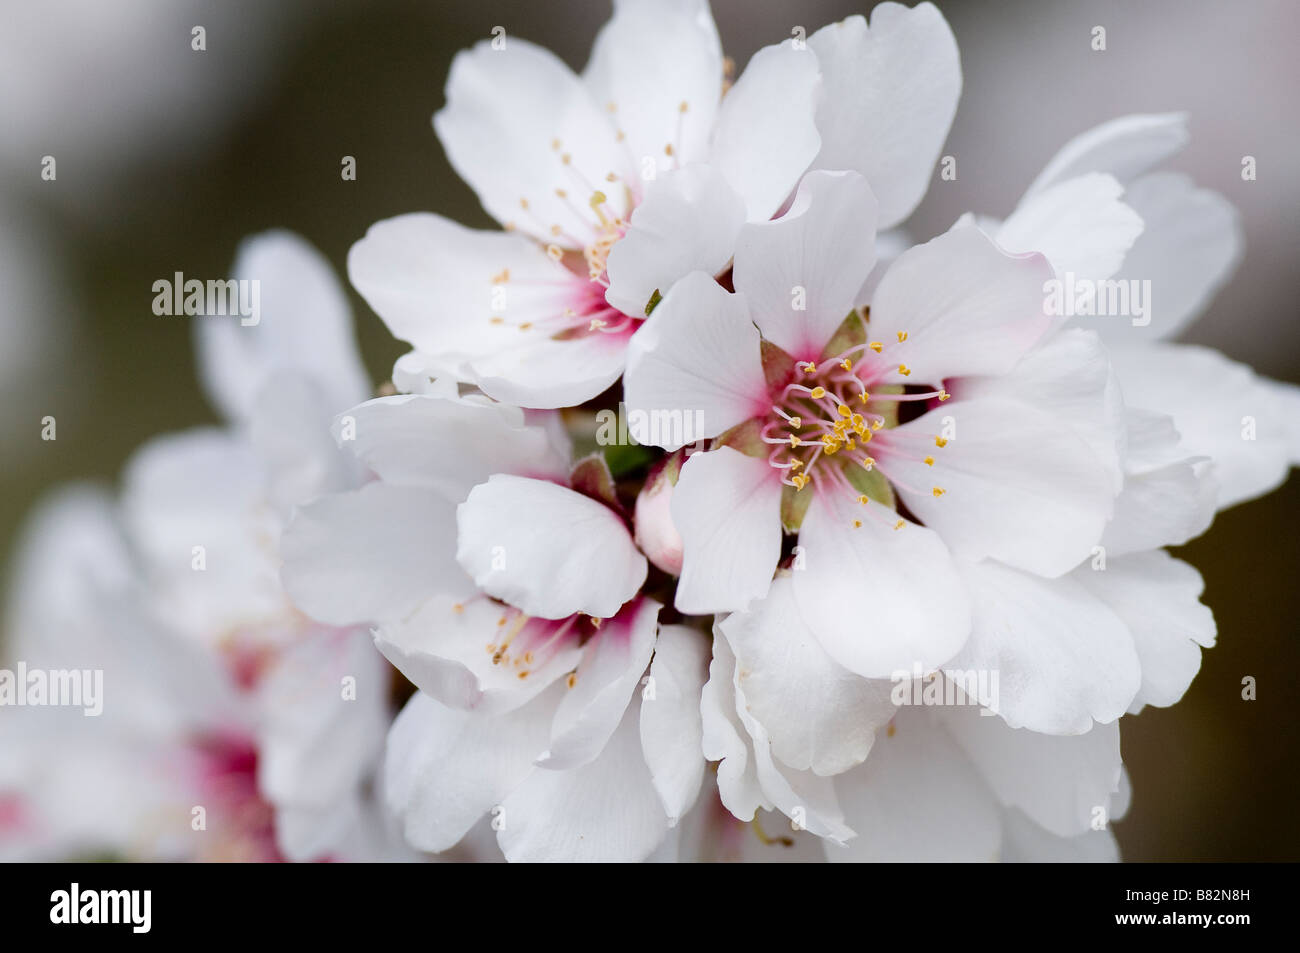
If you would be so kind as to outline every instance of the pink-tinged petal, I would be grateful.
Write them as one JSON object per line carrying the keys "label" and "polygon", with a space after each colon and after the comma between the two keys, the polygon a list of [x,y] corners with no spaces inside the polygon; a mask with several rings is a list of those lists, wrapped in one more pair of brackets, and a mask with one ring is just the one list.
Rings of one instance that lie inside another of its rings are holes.
{"label": "pink-tinged petal", "polygon": [[707,274],[695,272],[679,281],[632,338],[627,354],[627,371],[623,380],[631,434],[638,442],[655,444],[671,450],[703,438],[717,436],[732,426],[770,410],[760,351],[760,335],[750,319],[744,298],[726,292]]}
{"label": "pink-tinged petal", "polygon": [[630,698],[645,672],[655,647],[658,614],[662,606],[653,600],[641,599],[613,619],[607,620],[585,646],[574,677],[566,683],[567,689],[553,719],[549,748],[538,757],[537,764],[551,770],[562,771],[588,764],[598,756],[623,717]]}
{"label": "pink-tinged petal", "polygon": [[609,508],[588,497],[548,481],[498,474],[473,489],[457,510],[457,559],[481,589],[530,615],[559,620],[579,612],[602,619],[612,616],[636,594],[647,574],[647,565],[621,518]]}
{"label": "pink-tinged petal", "polygon": [[[1112,514],[1115,491],[1112,474],[1084,439],[1053,415],[1024,403],[996,398],[954,400],[895,430],[881,431],[872,445],[878,464],[914,514],[942,537],[956,555],[970,561],[992,558],[1039,575],[1054,577],[1068,572],[1091,553]],[[936,448],[936,437],[948,433],[945,446]],[[927,466],[922,453],[936,462]]]}
{"label": "pink-tinged petal", "polygon": [[194,322],[198,372],[211,402],[229,419],[236,422],[252,416],[259,391],[277,375],[295,370],[306,374],[324,390],[323,414],[329,414],[364,399],[370,387],[355,342],[351,314],[345,293],[327,260],[307,242],[288,231],[270,231],[243,241],[231,274],[237,282],[257,282],[257,315],[197,318]]}
{"label": "pink-tinged petal", "polygon": [[935,164],[954,117],[962,83],[958,51],[952,32],[941,13],[929,2],[910,8],[894,3],[880,3],[872,11],[870,24],[860,15],[820,28],[808,41],[809,49],[816,54],[822,74],[823,94],[817,108],[817,127],[823,142],[812,168],[856,170],[866,177],[880,200],[880,228],[889,228],[906,218],[924,196]]}
{"label": "pink-tinged petal", "polygon": [[766,595],[780,555],[782,538],[780,511],[782,488],[777,472],[762,458],[749,457],[727,446],[693,455],[684,463],[671,503],[672,520],[682,537],[683,564],[675,602],[677,610],[689,614],[704,614],[745,609],[752,600]]}
{"label": "pink-tinged petal", "polygon": [[813,118],[821,87],[816,58],[806,49],[795,49],[792,40],[759,49],[722,102],[714,128],[710,160],[744,201],[747,221],[765,221],[780,209],[819,150],[822,141]]}
{"label": "pink-tinged petal", "polygon": [[946,668],[997,680],[995,691],[989,681],[991,698],[978,700],[1001,716],[1011,727],[1058,735],[1084,733],[1096,722],[1113,722],[1126,711],[1140,685],[1140,667],[1132,636],[1124,622],[1072,575],[1049,580],[987,561],[962,567],[972,599],[972,623],[969,641]]}
{"label": "pink-tinged petal", "polygon": [[890,731],[882,732],[868,760],[834,780],[846,817],[859,835],[845,850],[826,846],[827,859],[833,862],[985,862],[994,860],[1001,835],[999,805],[971,761],[926,708],[901,709]]}
{"label": "pink-tinged petal", "polygon": [[481,597],[458,603],[453,597],[433,597],[409,617],[372,628],[377,649],[416,687],[448,707],[491,713],[505,712],[523,705],[575,667],[582,654],[577,619],[555,621],[527,618],[518,611]]}
{"label": "pink-tinged petal", "polygon": [[993,234],[1000,247],[1013,254],[1040,252],[1048,259],[1058,276],[1073,275],[1076,279],[1101,280],[1114,276],[1143,231],[1143,219],[1127,202],[1123,186],[1113,177],[1100,173],[1089,173],[1054,185],[1024,200]]}
{"label": "pink-tinged petal", "polygon": [[566,771],[536,770],[504,800],[498,840],[507,859],[513,862],[638,862],[647,858],[661,842],[670,826],[641,751],[638,703],[629,704],[597,759]]}
{"label": "pink-tinged petal", "polygon": [[1020,809],[1035,822],[1057,836],[1073,836],[1090,830],[1098,808],[1109,821],[1112,796],[1118,791],[1121,773],[1119,724],[1098,725],[1085,734],[1067,737],[1050,736],[1025,729],[1010,729],[998,718],[981,716],[978,707],[949,707],[942,711],[943,722],[1002,804]]}
{"label": "pink-tinged petal", "polygon": [[1063,181],[1091,172],[1108,173],[1125,184],[1180,151],[1189,142],[1186,113],[1167,113],[1162,114],[1135,114],[1108,121],[1081,134],[1068,142],[1046,166],[1026,192],[1026,198]]}
{"label": "pink-tinged petal", "polygon": [[771,742],[773,756],[791,768],[824,776],[838,774],[866,760],[877,729],[887,723],[894,714],[889,682],[867,680],[844,669],[826,654],[797,609],[791,577],[782,574],[772,584],[770,593],[749,611],[730,615],[718,624],[737,655],[739,676],[753,718],[765,727]]}
{"label": "pink-tinged petal", "polygon": [[627,315],[643,316],[654,293],[667,294],[677,280],[696,270],[715,276],[728,266],[745,217],[744,204],[715,167],[704,165],[689,165],[663,175],[633,213],[625,234],[611,249],[607,262],[609,285],[606,301]]}
{"label": "pink-tinged petal", "polygon": [[855,304],[859,291],[874,265],[877,202],[865,179],[853,172],[815,172],[805,176],[789,210],[775,221],[749,224],[741,230],[736,246],[733,278],[736,291],[743,295],[763,336],[797,359],[815,361]]}
{"label": "pink-tinged petal", "polygon": [[[627,149],[636,160],[640,174],[647,178],[647,167],[660,174],[681,163],[703,160],[707,156],[710,136],[722,91],[723,60],[719,36],[705,0],[615,0],[613,17],[599,31],[582,78],[595,101],[606,108],[615,124],[625,133]],[[671,156],[664,147],[671,145]]]}
{"label": "pink-tinged petal", "polygon": [[384,766],[384,792],[389,809],[401,823],[405,837],[417,849],[436,852],[455,846],[489,811],[499,816],[501,803],[534,771],[533,758],[545,745],[550,714],[563,687],[556,685],[552,691],[505,715],[493,716],[447,708],[423,693],[413,695],[394,722],[389,734]]}
{"label": "pink-tinged petal", "polygon": [[1159,550],[1108,560],[1104,572],[1082,567],[1072,575],[1126,623],[1132,635],[1141,669],[1141,685],[1129,710],[1136,713],[1146,704],[1164,708],[1181,699],[1201,665],[1201,648],[1214,647],[1217,629],[1211,610],[1199,601],[1204,587],[1200,574],[1190,565]]}
{"label": "pink-tinged petal", "polygon": [[282,569],[281,578],[286,592],[304,612],[326,623],[341,624],[402,619],[437,592],[466,597],[473,588],[456,562],[451,542],[456,527],[454,506],[432,490],[390,486],[375,481],[357,491],[324,497],[299,509],[281,540]]}
{"label": "pink-tinged petal", "polygon": [[524,413],[516,407],[487,401],[481,397],[440,397],[417,395],[401,395],[370,400],[335,417],[333,430],[339,445],[348,450],[388,484],[433,488],[454,503],[463,500],[473,487],[499,472],[553,480],[566,479],[571,461],[555,447],[544,427],[526,423]]}
{"label": "pink-tinged petal", "polygon": [[[552,226],[559,226],[562,246],[580,248],[594,237],[596,218],[588,209],[589,190],[602,188],[608,174],[630,180],[633,172],[629,156],[605,107],[597,104],[582,81],[552,52],[508,34],[499,50],[487,39],[455,55],[446,85],[447,105],[433,117],[434,128],[454,169],[474,190],[485,208],[500,224],[511,224],[542,242],[553,242]],[[604,187],[610,207],[616,217],[626,216],[626,197],[622,188]]]}
{"label": "pink-tinged petal", "polygon": [[640,718],[640,736],[645,759],[671,825],[675,825],[696,801],[703,780],[705,763],[702,746],[701,692],[708,676],[709,648],[707,637],[694,628],[681,625],[660,626],[646,689],[642,691]]}
{"label": "pink-tinged petal", "polygon": [[911,381],[933,383],[955,376],[1006,373],[1050,328],[1054,321],[1046,312],[1046,283],[1054,277],[1051,266],[1041,254],[1013,257],[1000,250],[974,225],[957,227],[900,255],[885,273],[872,298],[869,335],[883,344],[877,379],[902,384],[910,378],[898,370],[900,364],[911,369]]}
{"label": "pink-tinged petal", "polygon": [[910,522],[897,529],[897,515],[873,502],[864,506],[830,486],[818,490],[799,533],[802,567],[791,574],[799,613],[828,655],[850,671],[868,678],[885,678],[918,664],[928,671],[951,658],[966,640],[970,627],[970,602],[963,583],[939,534]]}

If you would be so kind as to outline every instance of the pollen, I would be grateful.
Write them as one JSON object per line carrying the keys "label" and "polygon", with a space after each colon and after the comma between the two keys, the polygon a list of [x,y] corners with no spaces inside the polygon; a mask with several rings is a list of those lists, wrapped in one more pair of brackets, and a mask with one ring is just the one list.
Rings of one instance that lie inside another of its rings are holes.
{"label": "pollen", "polygon": [[858,496],[857,501],[860,504],[865,505],[869,503],[869,498],[867,495],[863,494]]}
{"label": "pollen", "polygon": [[671,143],[667,143],[664,148],[665,155],[671,157],[674,153],[673,147]]}
{"label": "pollen", "polygon": [[688,102],[684,100],[679,104],[679,113],[685,114],[688,110]]}
{"label": "pollen", "polygon": [[941,497],[946,491],[940,487],[936,486],[932,488],[932,493],[935,498]]}
{"label": "pollen", "polygon": [[899,343],[905,342],[908,337],[907,331],[898,331],[897,334],[897,339]]}
{"label": "pollen", "polygon": [[454,612],[458,614],[463,613],[464,609],[464,605],[460,603],[457,603],[452,606]]}
{"label": "pollen", "polygon": [[810,395],[814,400],[819,400],[825,397],[827,392],[823,386],[817,386],[811,390]]}
{"label": "pollen", "polygon": [[795,448],[803,445],[803,441],[795,434],[789,435],[790,443],[791,448]]}
{"label": "pollen", "polygon": [[862,521],[855,518],[852,522],[854,529],[862,527]]}
{"label": "pollen", "polygon": [[948,400],[952,396],[944,390],[941,389],[941,391],[937,399],[941,402]]}
{"label": "pollen", "polygon": [[903,364],[898,365],[898,373],[904,376],[910,376],[911,370]]}
{"label": "pollen", "polygon": [[575,687],[577,679],[576,677],[576,673],[570,673],[567,679],[567,686],[571,689]]}
{"label": "pollen", "polygon": [[817,371],[817,365],[813,362],[806,362],[801,366],[805,374],[815,374]]}
{"label": "pollen", "polygon": [[563,199],[567,198],[567,194],[566,190],[559,188],[555,189],[555,195],[559,198]]}
{"label": "pollen", "polygon": [[809,480],[808,474],[797,474],[791,478],[791,483],[795,486],[797,490],[801,490],[805,487]]}
{"label": "pollen", "polygon": [[841,417],[848,418],[852,417],[852,412],[847,405],[842,404],[838,406],[837,411]]}
{"label": "pollen", "polygon": [[567,153],[561,154],[561,162],[565,165],[571,164],[571,154]]}
{"label": "pollen", "polygon": [[840,362],[840,367],[847,372],[851,372],[853,367],[852,362],[849,358],[845,358],[844,360]]}
{"label": "pollen", "polygon": [[797,429],[802,427],[802,420],[800,416],[792,416],[787,419],[790,426]]}
{"label": "pollen", "polygon": [[554,261],[560,261],[563,256],[563,250],[557,245],[551,244],[547,246],[546,251],[547,255]]}
{"label": "pollen", "polygon": [[945,447],[947,443],[947,439],[940,436],[935,436],[935,442],[937,447],[941,448]]}
{"label": "pollen", "polygon": [[871,342],[869,345],[870,349],[877,353],[881,353],[883,349],[883,344],[880,342]]}
{"label": "pollen", "polygon": [[929,466],[933,466],[935,461],[934,456],[927,455],[924,459],[924,463]]}
{"label": "pollen", "polygon": [[895,531],[902,529],[905,524],[905,520],[899,519],[894,526]]}
{"label": "pollen", "polygon": [[869,402],[870,398],[870,394],[864,390],[858,395],[861,402],[865,404]]}

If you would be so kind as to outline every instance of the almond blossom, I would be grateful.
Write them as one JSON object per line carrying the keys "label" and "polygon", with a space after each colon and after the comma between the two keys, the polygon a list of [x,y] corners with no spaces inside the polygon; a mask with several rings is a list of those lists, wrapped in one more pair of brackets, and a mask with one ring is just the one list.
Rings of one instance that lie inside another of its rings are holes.
{"label": "almond blossom", "polygon": [[446,85],[447,103],[433,123],[450,161],[505,232],[471,230],[434,214],[412,214],[377,223],[348,256],[351,281],[397,336],[408,341],[439,374],[471,382],[495,398],[530,408],[579,405],[614,384],[623,370],[624,351],[652,305],[678,278],[697,268],[716,275],[726,269],[742,225],[768,219],[786,204],[801,174],[810,169],[853,169],[867,175],[880,198],[882,226],[902,220],[919,202],[954,113],[961,81],[955,42],[941,14],[928,2],[911,9],[889,2],[875,8],[870,26],[861,15],[760,50],[730,86],[713,20],[705,0],[619,0],[580,77],[547,50],[505,35],[457,54]]}

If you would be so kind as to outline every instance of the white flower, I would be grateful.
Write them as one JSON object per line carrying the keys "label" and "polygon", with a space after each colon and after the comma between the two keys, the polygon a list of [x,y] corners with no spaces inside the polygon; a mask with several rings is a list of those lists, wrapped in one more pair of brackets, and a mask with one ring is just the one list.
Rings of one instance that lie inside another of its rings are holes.
{"label": "white flower", "polygon": [[605,463],[592,457],[570,471],[569,449],[552,413],[534,415],[478,397],[412,395],[373,400],[347,412],[335,425],[344,443],[381,478],[354,492],[327,496],[300,509],[285,538],[285,584],[299,605],[317,618],[339,625],[371,620],[379,649],[419,688],[390,733],[385,772],[387,796],[412,845],[433,852],[452,848],[488,814],[507,860],[645,859],[696,798],[703,774],[698,705],[706,661],[704,641],[695,629],[658,624],[660,603],[640,593],[648,568],[622,516]]}
{"label": "white flower", "polygon": [[[1155,541],[1140,525],[1122,541],[1126,550],[1182,543],[1206,530],[1215,510],[1257,497],[1279,486],[1300,457],[1300,443],[1293,428],[1300,400],[1295,387],[1259,378],[1251,369],[1207,348],[1169,343],[1202,312],[1215,292],[1231,275],[1241,257],[1242,237],[1237,212],[1222,195],[1197,187],[1187,176],[1157,169],[1188,143],[1185,114],[1123,116],[1083,133],[1065,145],[1037,177],[1006,222],[983,218],[979,223],[1007,251],[1043,251],[1062,275],[1069,272],[1082,279],[1149,282],[1148,312],[1135,320],[1126,315],[1077,316],[1070,323],[1093,330],[1102,337],[1128,406],[1131,441],[1153,445],[1153,451],[1126,465],[1130,498],[1120,504],[1139,520],[1146,510],[1169,509],[1169,499],[1200,494],[1201,505],[1178,533]],[[1187,479],[1174,460],[1199,456],[1211,462],[1197,480]],[[1142,218],[1140,235],[1126,221],[1126,206]]]}
{"label": "white flower", "polygon": [[801,174],[811,168],[854,169],[867,175],[882,201],[882,225],[902,220],[920,200],[954,112],[961,84],[956,47],[946,23],[932,4],[876,6],[870,30],[861,16],[759,51],[724,97],[724,67],[716,29],[704,0],[619,0],[580,78],[549,52],[515,37],[485,42],[456,56],[447,85],[447,104],[433,122],[452,164],[509,233],[474,231],[432,214],[407,215],[376,224],[351,252],[348,270],[353,283],[398,337],[409,341],[449,375],[474,383],[493,397],[530,408],[576,405],[606,390],[622,373],[625,347],[660,293],[689,271],[724,272],[743,223],[767,220],[786,203]]}
{"label": "white flower", "polygon": [[[977,706],[895,708],[890,700],[892,683],[854,678],[826,657],[799,618],[790,576],[778,577],[762,610],[729,616],[716,627],[709,681],[702,698],[706,754],[718,763],[718,791],[725,807],[741,820],[750,820],[758,810],[779,810],[799,828],[821,837],[827,859],[858,861],[945,861],[1113,859],[1115,851],[1108,824],[1127,810],[1127,788],[1121,781],[1118,725],[1104,725],[1077,737],[1056,737],[1008,727],[1000,718],[984,717]],[[768,824],[768,836],[784,832]]]}
{"label": "white flower", "polygon": [[[103,669],[105,699],[102,717],[68,719],[55,709],[29,709],[14,740],[26,770],[13,789],[23,811],[35,811],[33,851],[48,858],[101,849],[143,858],[352,859],[407,856],[385,832],[366,793],[388,723],[388,669],[362,628],[334,628],[310,622],[289,603],[278,582],[278,535],[291,505],[357,478],[330,440],[326,407],[364,395],[364,377],[351,342],[350,316],[340,287],[319,255],[295,236],[272,232],[246,242],[235,266],[236,277],[261,281],[264,319],[253,327],[217,317],[199,317],[199,358],[211,396],[231,421],[228,429],[208,428],[157,438],[131,457],[120,504],[97,491],[68,490],[37,511],[14,583],[17,603],[8,621],[14,658],[50,668]],[[49,745],[70,752],[57,767],[42,764]],[[194,827],[193,808],[203,808],[203,826]]]}

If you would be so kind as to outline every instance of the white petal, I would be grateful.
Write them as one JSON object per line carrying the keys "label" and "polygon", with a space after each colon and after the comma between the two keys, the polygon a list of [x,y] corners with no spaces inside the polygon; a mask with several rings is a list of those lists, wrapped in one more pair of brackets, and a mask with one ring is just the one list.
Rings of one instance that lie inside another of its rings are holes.
{"label": "white petal", "polygon": [[[733,688],[735,693],[736,713],[752,741],[756,774],[765,798],[790,819],[794,830],[805,830],[841,845],[856,835],[845,823],[832,780],[807,771],[799,771],[779,763],[774,759],[766,729],[752,716],[746,695],[740,683],[741,669],[737,663],[733,677]],[[715,637],[724,637],[715,632]]]}
{"label": "white petal", "polygon": [[987,397],[1000,397],[1022,401],[1048,413],[1083,438],[1110,474],[1113,486],[1118,490],[1124,478],[1119,453],[1125,439],[1125,411],[1118,381],[1110,365],[1109,357],[1096,334],[1069,328],[1056,333],[1028,352],[1010,372],[1002,376],[962,378],[951,390],[959,400]]}
{"label": "white petal", "polygon": [[775,221],[749,224],[741,231],[736,246],[733,280],[736,290],[749,302],[753,319],[765,337],[797,359],[815,361],[855,304],[861,287],[874,266],[877,203],[865,179],[855,173],[817,172],[805,176],[789,210]]}
{"label": "white petal", "polygon": [[1061,182],[1026,199],[1002,224],[994,236],[999,246],[1011,253],[1039,252],[1046,256],[1059,277],[1071,274],[1078,278],[1101,280],[1111,277],[1125,261],[1125,256],[1143,230],[1143,219],[1121,197],[1123,186],[1110,175],[1091,173]]}
{"label": "white petal", "polygon": [[700,791],[705,763],[702,747],[701,693],[708,675],[709,651],[707,638],[697,630],[683,625],[660,626],[649,678],[654,692],[643,691],[640,715],[640,736],[646,762],[670,823],[674,825],[693,805]]}
{"label": "white petal", "polygon": [[1115,501],[1114,514],[1103,535],[1101,545],[1110,556],[1152,549],[1167,545],[1180,545],[1204,532],[1213,520],[1219,486],[1208,458],[1191,456],[1180,447],[1180,438],[1169,416],[1134,408],[1127,411],[1126,445],[1123,488]]}
{"label": "white petal", "polygon": [[487,812],[492,811],[534,770],[531,760],[545,746],[549,712],[554,709],[559,688],[506,715],[494,716],[448,709],[421,692],[412,696],[394,722],[388,738],[384,769],[384,788],[388,806],[401,822],[407,840],[418,849],[437,852],[454,846]]}
{"label": "white petal", "polygon": [[[671,143],[676,161],[683,163],[705,159],[721,92],[723,69],[721,45],[706,0],[615,0],[613,17],[598,32],[583,79],[596,102],[609,109],[614,120],[626,136],[627,146],[639,164],[650,159],[660,174],[672,166],[674,159],[665,154],[665,146]],[[644,176],[646,165],[638,166]]]}
{"label": "white petal", "polygon": [[703,733],[703,753],[709,761],[716,762],[718,794],[724,807],[741,821],[752,821],[758,809],[772,810],[773,806],[760,786],[750,738],[738,715],[734,678],[736,659],[726,638],[715,632],[708,680],[703,689],[700,702]]}
{"label": "white petal", "polygon": [[518,613],[482,597],[459,604],[454,597],[435,596],[408,617],[371,629],[377,647],[416,687],[448,707],[494,713],[512,710],[527,702],[576,666],[581,655],[578,632],[556,633],[563,624],[540,619],[521,619]]}
{"label": "white petal", "polygon": [[1120,861],[1118,846],[1110,828],[1065,838],[1054,836],[1030,820],[1020,810],[1008,809],[1003,812],[1003,839],[1000,855],[1002,863],[1114,863]]}
{"label": "white petal", "polygon": [[971,635],[964,648],[947,667],[960,672],[995,673],[997,680],[992,700],[980,699],[1013,727],[1053,734],[1078,734],[1089,730],[1095,722],[1112,722],[1126,711],[1140,684],[1140,669],[1132,635],[1123,621],[1072,576],[1047,580],[988,561],[963,567],[973,603]]}
{"label": "white petal", "polygon": [[[950,401],[898,429],[880,432],[874,445],[879,468],[889,477],[912,512],[940,535],[954,553],[971,561],[991,557],[1042,576],[1060,576],[1088,556],[1099,540],[1112,511],[1114,493],[1113,476],[1084,439],[1061,425],[1057,418],[1027,404],[994,398]],[[924,437],[924,450],[937,461],[931,467],[911,455],[916,445],[908,436]],[[947,421],[951,421],[947,446],[937,449],[931,436],[943,433]]]}
{"label": "white petal", "polygon": [[[653,443],[671,451],[703,437],[712,437],[749,418],[771,412],[760,354],[760,337],[742,297],[725,292],[707,273],[695,272],[679,281],[636,333],[628,349],[624,382],[630,432],[640,443]],[[664,417],[676,413],[684,425],[675,428],[660,425]],[[700,419],[703,428],[685,424]]]}
{"label": "white petal", "polygon": [[1130,183],[1123,200],[1142,217],[1146,228],[1127,255],[1116,279],[1151,283],[1143,292],[1147,312],[1127,319],[1114,317],[1076,318],[1077,323],[1094,325],[1109,340],[1149,341],[1152,337],[1169,339],[1199,315],[1235,269],[1242,255],[1243,239],[1240,217],[1234,206],[1220,194],[1199,188],[1185,175],[1158,171]]}
{"label": "white petal", "polygon": [[894,713],[889,683],[866,680],[836,664],[824,651],[799,614],[790,577],[783,575],[774,581],[769,595],[748,612],[731,614],[719,624],[738,657],[739,677],[752,716],[765,727],[772,744],[772,754],[789,767],[822,775],[840,774],[867,758],[877,728],[887,723]]}
{"label": "white petal", "polygon": [[[345,822],[330,832],[295,827],[291,835],[277,823],[277,838],[281,848],[292,861],[323,857],[341,843],[355,819],[363,783],[380,756],[388,722],[388,669],[362,629],[314,633],[283,655],[258,688],[262,709],[258,735],[258,787],[279,810],[303,811]],[[344,679],[354,679],[355,696],[344,695]]]}
{"label": "white petal", "polygon": [[792,40],[759,49],[722,102],[714,131],[710,159],[745,202],[747,221],[764,221],[779,210],[820,148],[821,138],[814,122],[814,110],[821,87],[816,58],[806,49],[794,50]]}
{"label": "white petal", "polygon": [[1267,493],[1285,480],[1290,468],[1290,449],[1286,408],[1278,401],[1270,383],[1254,374],[1249,367],[1231,361],[1209,348],[1158,343],[1139,348],[1112,348],[1111,355],[1127,405],[1169,414],[1182,439],[1181,448],[1190,455],[1205,455],[1213,461],[1220,490],[1218,505],[1221,509]]}
{"label": "white petal", "polygon": [[649,856],[668,831],[668,822],[642,754],[638,731],[639,705],[631,704],[598,758],[582,767],[564,771],[535,770],[504,802],[498,839],[507,859],[513,862],[638,862]]}
{"label": "white petal", "polygon": [[[492,49],[493,41],[485,40],[455,56],[446,85],[447,104],[434,118],[434,127],[453,168],[475,191],[488,212],[502,224],[510,223],[543,242],[552,242],[551,227],[557,225],[579,245],[592,238],[594,217],[573,209],[586,209],[585,193],[571,202],[555,194],[557,189],[579,191],[584,183],[603,183],[607,174],[630,179],[631,170],[627,152],[617,140],[615,126],[578,77],[553,53],[519,38],[506,35],[503,49]],[[623,189],[610,188],[606,193],[615,215],[624,216],[626,208]]]}
{"label": "white petal", "polygon": [[781,552],[782,536],[780,509],[782,486],[776,472],[764,459],[747,456],[728,446],[704,453],[696,453],[686,460],[673,493],[671,508],[673,522],[682,537],[683,564],[676,596],[676,608],[686,614],[705,614],[743,609],[766,593]]}
{"label": "white petal", "polygon": [[526,342],[477,359],[466,365],[466,370],[484,393],[497,400],[527,408],[552,409],[579,405],[601,394],[617,381],[623,370],[630,328],[619,332],[592,332],[569,338],[534,336]]}
{"label": "white petal", "polygon": [[517,408],[476,398],[447,398],[418,395],[400,395],[375,399],[348,410],[335,419],[334,432],[342,447],[350,451],[388,484],[427,487],[456,502],[463,500],[472,488],[498,472],[559,481],[567,477],[571,462],[556,451],[543,427],[526,424],[524,414]]}
{"label": "white petal", "polygon": [[298,510],[280,542],[284,564],[281,575],[286,592],[303,611],[324,622],[340,624],[401,619],[436,592],[466,596],[473,589],[453,558],[454,511],[452,505],[434,492],[416,488],[387,486],[376,481],[357,491],[324,497]]}
{"label": "white petal", "polygon": [[1042,734],[1026,729],[1010,729],[999,718],[983,717],[975,707],[953,708],[943,709],[945,727],[959,743],[1002,804],[1019,808],[1030,818],[1057,836],[1072,836],[1090,830],[1097,808],[1109,819],[1110,799],[1118,789],[1121,770],[1119,724],[1098,725],[1085,734],[1063,737]]}
{"label": "white petal", "polygon": [[637,591],[646,577],[647,565],[621,518],[602,503],[562,486],[542,480],[499,474],[474,488],[457,510],[458,541],[456,558],[482,590],[529,614],[557,620],[579,612],[599,618],[612,617]]}
{"label": "white petal", "polygon": [[925,709],[901,710],[890,732],[882,732],[867,762],[834,780],[848,821],[860,835],[844,851],[828,845],[826,853],[831,862],[977,862],[994,860],[1001,835],[998,804],[963,751]]}
{"label": "white petal", "polygon": [[275,376],[293,368],[310,375],[325,392],[323,414],[329,414],[364,399],[370,387],[354,339],[350,309],[343,290],[327,260],[303,239],[287,231],[269,231],[242,242],[231,276],[238,281],[258,282],[257,316],[211,316],[194,318],[198,371],[210,399],[229,420],[243,420],[253,412],[258,391]]}
{"label": "white petal", "polygon": [[942,539],[931,530],[909,522],[895,530],[896,514],[887,510],[868,511],[875,503],[864,507],[830,487],[817,492],[798,536],[804,568],[793,572],[794,592],[801,616],[828,654],[847,669],[865,677],[884,678],[919,663],[927,671],[950,659],[961,647],[969,631],[969,599]]}
{"label": "white petal", "polygon": [[873,8],[870,27],[861,15],[819,29],[807,42],[821,65],[824,90],[817,112],[817,127],[823,143],[813,167],[823,169],[853,169],[866,176],[880,200],[880,226],[887,229],[906,218],[921,200],[954,117],[962,83],[957,44],[942,14],[929,2],[910,9],[896,3],[882,3]]}
{"label": "white petal", "polygon": [[717,276],[729,263],[745,216],[743,203],[714,166],[694,164],[664,174],[634,212],[624,236],[611,248],[607,263],[609,286],[607,303],[629,315],[643,316],[654,293],[666,294],[677,280],[695,270]]}
{"label": "white petal", "polygon": [[325,392],[313,377],[299,371],[285,371],[273,377],[260,392],[248,426],[248,437],[264,469],[267,497],[279,513],[286,516],[294,505],[306,502],[324,493],[340,491],[354,487],[359,481],[360,469],[347,455],[341,453],[330,435],[328,417],[321,411],[327,404]]}
{"label": "white petal", "polygon": [[1141,686],[1129,710],[1137,712],[1146,704],[1165,708],[1181,699],[1201,665],[1201,647],[1213,647],[1217,629],[1211,610],[1199,601],[1204,585],[1197,569],[1158,550],[1108,560],[1104,572],[1081,567],[1072,576],[1120,617],[1130,629],[1141,668]]}
{"label": "white petal", "polygon": [[[1038,255],[1012,257],[1001,251],[975,226],[958,226],[929,242],[911,248],[897,258],[883,276],[873,296],[870,317],[870,336],[885,344],[881,362],[891,367],[880,379],[901,384],[909,379],[891,368],[906,363],[914,373],[913,381],[935,384],[950,376],[1007,373],[1053,324],[1045,311],[1045,283],[1054,275],[1046,259]],[[899,333],[906,333],[907,341],[895,343]]]}
{"label": "white petal", "polygon": [[1162,114],[1135,114],[1108,121],[1081,134],[1070,141],[1057,153],[1027,190],[1026,198],[1053,185],[1089,172],[1109,173],[1125,184],[1180,151],[1189,142],[1186,113],[1166,113]]}
{"label": "white petal", "polygon": [[642,599],[614,618],[607,620],[586,645],[573,682],[569,683],[553,719],[550,746],[536,761],[545,768],[562,771],[588,764],[598,756],[624,716],[630,698],[650,663],[655,644],[660,604],[651,599]]}

